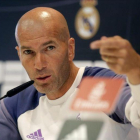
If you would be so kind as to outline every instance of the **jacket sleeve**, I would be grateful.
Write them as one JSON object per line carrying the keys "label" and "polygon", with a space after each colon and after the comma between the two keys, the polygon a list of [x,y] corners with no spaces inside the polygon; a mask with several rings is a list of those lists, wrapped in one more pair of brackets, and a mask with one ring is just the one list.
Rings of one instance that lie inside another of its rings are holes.
{"label": "jacket sleeve", "polygon": [[19,133],[17,126],[13,119],[8,112],[4,104],[3,100],[1,101],[0,102],[0,140],[10,140],[8,139],[13,140],[22,140]]}
{"label": "jacket sleeve", "polygon": [[126,124],[131,123],[129,119],[126,117],[125,110],[127,102],[128,102],[132,95],[131,94],[131,89],[128,83],[127,82],[126,77],[121,75],[117,75],[112,78],[123,78],[125,82],[124,87],[123,87],[119,98],[116,104],[114,111],[108,116],[111,118],[115,121],[119,123]]}
{"label": "jacket sleeve", "polygon": [[131,92],[132,96],[127,103],[125,108],[125,112],[127,119],[131,122],[134,127],[135,125],[135,127],[140,129],[140,84],[138,85],[134,85],[130,84],[128,80],[127,80],[131,89]]}
{"label": "jacket sleeve", "polygon": [[109,115],[109,117],[113,119],[115,121],[119,123],[125,124],[130,123],[131,123],[130,121],[126,116],[125,111],[126,105],[129,100],[131,97],[131,90],[127,83],[126,84],[122,90],[122,91],[119,98],[117,102],[114,110],[112,114]]}

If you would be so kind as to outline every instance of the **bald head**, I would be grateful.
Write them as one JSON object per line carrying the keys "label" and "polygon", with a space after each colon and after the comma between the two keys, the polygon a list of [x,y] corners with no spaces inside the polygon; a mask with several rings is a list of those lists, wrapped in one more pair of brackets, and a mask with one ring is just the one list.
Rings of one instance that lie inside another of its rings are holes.
{"label": "bald head", "polygon": [[[70,38],[70,36],[67,23],[63,15],[59,12],[54,9],[50,8],[43,7],[39,7],[31,10],[24,14],[20,19],[17,24],[15,34],[16,40],[19,46],[21,41],[30,40],[36,39],[46,35],[46,31],[48,35],[49,31],[51,36],[52,31],[56,38],[57,38],[65,42],[66,41]],[[53,29],[51,31],[51,33],[49,29]]]}

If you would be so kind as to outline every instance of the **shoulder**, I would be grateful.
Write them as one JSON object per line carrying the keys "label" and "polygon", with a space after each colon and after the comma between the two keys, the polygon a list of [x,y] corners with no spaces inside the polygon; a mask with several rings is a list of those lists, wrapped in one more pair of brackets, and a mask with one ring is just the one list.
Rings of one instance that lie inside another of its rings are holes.
{"label": "shoulder", "polygon": [[109,69],[98,67],[86,67],[84,72],[83,77],[90,76],[103,77],[114,77],[118,74],[116,74],[112,71]]}
{"label": "shoulder", "polygon": [[31,86],[20,92],[16,95],[12,97],[6,98],[4,99],[4,103],[7,110],[15,122],[16,124],[17,122],[17,120],[19,116],[29,110],[35,109],[38,106],[39,102],[39,98],[45,94],[43,94],[39,93],[34,87],[32,84]]}

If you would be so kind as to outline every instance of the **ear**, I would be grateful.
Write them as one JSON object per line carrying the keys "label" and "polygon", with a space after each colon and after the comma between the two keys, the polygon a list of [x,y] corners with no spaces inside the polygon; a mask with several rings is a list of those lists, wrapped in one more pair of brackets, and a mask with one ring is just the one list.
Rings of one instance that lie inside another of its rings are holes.
{"label": "ear", "polygon": [[75,56],[75,39],[74,38],[70,38],[68,41],[68,51],[69,61],[73,61],[73,60]]}
{"label": "ear", "polygon": [[16,46],[15,49],[16,49],[20,60],[21,60],[20,51],[20,50],[19,46]]}

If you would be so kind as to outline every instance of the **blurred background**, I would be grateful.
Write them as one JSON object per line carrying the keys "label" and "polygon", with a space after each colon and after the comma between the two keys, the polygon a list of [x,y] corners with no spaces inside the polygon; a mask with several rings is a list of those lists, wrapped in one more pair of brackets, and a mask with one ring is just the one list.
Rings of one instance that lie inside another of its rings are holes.
{"label": "blurred background", "polygon": [[20,84],[29,80],[28,76],[23,68],[20,63],[15,47],[17,44],[15,40],[15,28],[18,21],[21,16],[26,12],[36,7],[51,7],[61,12],[65,17],[68,23],[69,28],[71,36],[75,38],[76,42],[76,55],[74,61],[76,65],[81,66],[97,66],[106,67],[106,63],[102,62],[98,50],[90,50],[89,45],[91,41],[97,40],[101,38],[101,36],[105,36],[109,37],[110,36],[119,35],[124,38],[129,40],[133,46],[136,51],[140,54],[140,2],[139,0],[0,0],[0,96],[2,96],[10,89]]}

